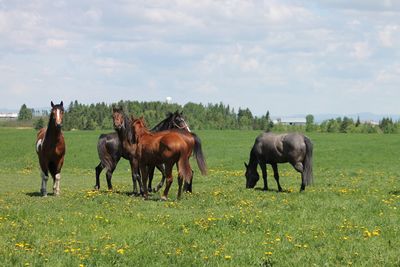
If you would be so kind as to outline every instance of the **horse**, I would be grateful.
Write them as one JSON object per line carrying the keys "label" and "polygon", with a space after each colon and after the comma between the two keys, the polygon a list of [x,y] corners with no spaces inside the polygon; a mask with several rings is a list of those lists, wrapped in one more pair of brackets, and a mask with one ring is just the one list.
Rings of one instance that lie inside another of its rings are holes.
{"label": "horse", "polygon": [[40,129],[37,134],[36,145],[36,150],[38,157],[41,170],[41,176],[42,180],[41,187],[41,192],[42,196],[47,196],[47,184],[49,171],[53,179],[53,192],[57,197],[60,193],[60,181],[61,177],[60,173],[64,162],[65,150],[66,152],[65,145],[64,136],[61,130],[64,112],[63,101],[55,106],[51,100],[51,107],[52,107],[47,128]]}
{"label": "horse", "polygon": [[301,185],[300,192],[305,190],[306,185],[311,184],[313,179],[312,161],[313,153],[313,145],[310,139],[302,134],[296,133],[277,134],[266,132],[261,134],[256,138],[250,154],[249,164],[244,163],[246,168],[245,176],[246,178],[246,188],[254,188],[259,179],[259,175],[257,171],[257,165],[259,165],[262,171],[264,186],[263,190],[268,190],[267,179],[267,173],[266,164],[270,164],[272,166],[274,173],[274,177],[277,183],[279,192],[283,191],[279,182],[278,163],[290,163],[301,175],[302,180]]}
{"label": "horse", "polygon": [[[178,173],[178,184],[179,186],[177,198],[180,199],[181,195],[183,180],[188,183],[191,181],[193,173],[189,162],[189,158],[193,151],[197,162],[198,166],[202,174],[206,175],[207,171],[204,156],[201,147],[201,143],[198,142],[199,138],[194,138],[195,142],[193,146],[190,146],[184,136],[190,133],[187,133],[182,133],[173,130],[151,133],[146,126],[143,118],[136,119],[132,117],[132,130],[133,130],[137,145],[135,153],[139,163],[140,171],[142,175],[142,183],[146,185],[148,177],[148,170],[158,164],[164,164],[167,183],[161,198],[163,200],[167,200],[169,190],[173,180],[172,171],[175,164],[177,165]],[[148,196],[147,188],[144,188],[143,196],[146,200]],[[189,134],[194,135],[196,134],[191,133]]]}
{"label": "horse", "polygon": [[[123,150],[117,131],[112,133],[104,134],[100,135],[97,146],[98,155],[101,162],[96,166],[95,170],[96,176],[96,183],[94,187],[96,190],[100,190],[100,175],[103,169],[106,169],[106,177],[108,188],[108,190],[112,190],[112,182],[111,184],[112,175],[121,157],[125,159],[129,160],[129,153]],[[189,127],[183,117],[182,112],[175,111],[175,113],[168,112],[166,118],[151,129],[152,132],[162,131],[175,128],[185,130],[190,132]],[[154,168],[149,176],[149,183],[148,187],[150,192],[152,191],[151,183],[153,178],[154,172]],[[121,109],[114,108],[112,112],[121,112]],[[134,189],[134,194],[137,194],[137,190]],[[132,186],[136,189],[136,184]],[[158,185],[159,188],[163,185]]]}

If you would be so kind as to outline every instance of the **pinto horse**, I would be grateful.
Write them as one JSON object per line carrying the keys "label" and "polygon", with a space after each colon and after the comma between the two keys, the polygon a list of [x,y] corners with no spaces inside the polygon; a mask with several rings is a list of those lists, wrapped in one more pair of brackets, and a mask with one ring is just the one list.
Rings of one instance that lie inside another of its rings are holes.
{"label": "pinto horse", "polygon": [[[95,168],[96,176],[96,182],[95,189],[100,189],[100,175],[103,169],[106,169],[106,178],[109,191],[112,190],[112,182],[111,184],[112,175],[121,157],[125,159],[129,160],[130,155],[127,151],[122,148],[122,145],[117,132],[112,133],[100,135],[97,146],[98,154],[100,162]],[[175,128],[190,131],[188,126],[183,117],[182,112],[180,113],[177,111],[173,113],[169,112],[166,118],[151,129],[152,132],[156,132]],[[149,191],[152,191],[151,183],[154,175],[154,169],[152,169],[149,178],[149,183],[148,185]],[[122,112],[122,110],[114,108],[112,112]],[[137,190],[134,189],[134,193],[137,194]],[[133,188],[137,188],[135,184]],[[121,131],[124,129],[120,129]]]}
{"label": "pinto horse", "polygon": [[37,135],[36,146],[36,150],[39,160],[41,171],[42,182],[41,185],[41,193],[43,196],[47,196],[47,184],[49,171],[53,179],[53,192],[57,197],[60,193],[60,181],[61,177],[60,173],[63,165],[65,152],[65,143],[63,134],[61,130],[64,111],[63,101],[60,102],[62,103],[55,105],[51,101],[51,107],[52,107],[48,124],[47,129],[45,128],[40,129]]}
{"label": "pinto horse", "polygon": [[[136,153],[142,178],[142,183],[146,185],[148,177],[148,170],[159,164],[164,164],[165,168],[165,173],[167,181],[162,197],[163,201],[167,199],[169,190],[173,180],[172,171],[175,164],[177,165],[178,173],[178,183],[179,187],[177,196],[180,200],[183,181],[190,184],[193,174],[189,161],[189,158],[193,151],[196,158],[200,171],[204,176],[207,172],[206,165],[199,138],[194,138],[194,144],[192,145],[188,144],[185,135],[190,134],[194,136],[196,135],[192,133],[181,133],[173,130],[151,133],[146,127],[143,118],[135,119],[132,118],[132,127],[137,144]],[[143,196],[146,200],[148,196],[147,188],[144,188]]]}
{"label": "pinto horse", "polygon": [[259,179],[259,175],[257,171],[257,165],[261,166],[264,184],[264,190],[268,190],[267,179],[267,173],[266,164],[270,164],[272,166],[274,173],[274,177],[277,183],[279,191],[283,191],[279,182],[278,163],[282,163],[289,162],[301,175],[302,181],[300,191],[303,191],[307,185],[311,184],[313,177],[312,164],[313,146],[309,138],[299,133],[279,134],[268,133],[266,132],[258,136],[250,153],[250,157],[249,164],[244,163],[246,168],[246,188],[254,188]]}

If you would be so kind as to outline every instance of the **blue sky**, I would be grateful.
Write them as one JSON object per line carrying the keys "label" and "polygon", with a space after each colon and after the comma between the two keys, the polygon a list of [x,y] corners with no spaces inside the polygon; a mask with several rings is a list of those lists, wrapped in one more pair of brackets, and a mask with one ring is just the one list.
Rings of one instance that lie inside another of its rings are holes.
{"label": "blue sky", "polygon": [[168,95],[177,103],[225,103],[235,108],[248,106],[255,115],[265,114],[267,109],[274,115],[372,112],[379,114],[399,114],[400,82],[400,0],[351,0],[287,1],[233,0],[171,1],[161,0],[139,1],[118,0],[114,1],[0,0],[0,108],[17,109],[24,103],[31,107],[47,107],[51,101],[68,103],[76,99],[83,103],[105,102],[110,103],[120,100],[163,101]]}

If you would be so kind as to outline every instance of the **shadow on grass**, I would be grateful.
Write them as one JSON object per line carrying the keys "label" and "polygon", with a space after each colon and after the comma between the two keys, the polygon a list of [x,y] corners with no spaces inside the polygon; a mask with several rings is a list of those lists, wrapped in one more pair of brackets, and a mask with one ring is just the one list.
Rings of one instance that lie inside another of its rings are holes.
{"label": "shadow on grass", "polygon": [[[41,193],[36,191],[37,192],[30,192],[26,193],[27,196],[32,197],[43,197]],[[49,193],[46,195],[50,196],[54,196],[54,193]]]}
{"label": "shadow on grass", "polygon": [[389,194],[398,196],[399,194],[400,196],[400,190],[396,190],[394,191],[390,191]]}
{"label": "shadow on grass", "polygon": [[264,190],[263,188],[259,187],[255,188],[252,190],[259,191],[271,192],[282,193],[293,193],[294,191],[287,190],[283,190],[280,192],[276,189],[272,189]]}

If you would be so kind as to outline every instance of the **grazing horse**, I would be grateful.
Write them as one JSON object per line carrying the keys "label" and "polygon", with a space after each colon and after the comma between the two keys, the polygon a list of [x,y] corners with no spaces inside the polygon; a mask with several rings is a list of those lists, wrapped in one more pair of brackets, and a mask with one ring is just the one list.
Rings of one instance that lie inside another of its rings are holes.
{"label": "grazing horse", "polygon": [[[100,189],[100,175],[103,169],[106,168],[106,178],[109,190],[112,190],[112,182],[111,184],[112,175],[121,157],[128,160],[130,155],[127,151],[123,150],[117,131],[112,133],[100,135],[97,146],[98,154],[100,162],[95,169],[96,173],[96,182],[95,189]],[[183,129],[187,131],[191,131],[188,126],[183,117],[182,112],[180,113],[177,111],[174,113],[169,112],[166,118],[151,129],[152,132],[156,132],[171,129]],[[149,191],[152,191],[151,183],[153,178],[154,172],[153,168],[149,176],[149,186],[148,184]],[[113,108],[113,112],[120,112],[121,114],[122,110]],[[136,185],[133,185],[134,189],[134,194],[137,194],[137,189]]]}
{"label": "grazing horse", "polygon": [[[159,164],[164,164],[165,168],[165,173],[167,181],[163,194],[162,199],[166,201],[170,187],[173,181],[172,171],[175,164],[177,165],[178,173],[178,183],[179,187],[178,192],[178,199],[180,199],[181,195],[183,180],[190,184],[193,174],[189,161],[190,155],[194,152],[199,168],[202,174],[205,175],[207,171],[204,156],[202,152],[201,145],[198,138],[194,139],[196,143],[192,146],[190,146],[184,136],[189,133],[181,133],[173,130],[154,133],[151,133],[146,127],[143,118],[132,119],[132,128],[136,139],[137,147],[135,152],[138,160],[143,184],[147,184],[148,174],[148,170]],[[148,196],[147,188],[144,188],[143,196],[146,200]]]}
{"label": "grazing horse", "polygon": [[313,146],[309,138],[299,133],[275,134],[266,132],[258,136],[250,153],[249,165],[245,163],[246,171],[246,188],[254,188],[259,179],[259,175],[257,171],[257,165],[261,167],[264,183],[264,190],[268,190],[267,179],[267,173],[266,164],[270,164],[272,166],[274,173],[274,177],[277,183],[279,191],[282,191],[279,181],[279,176],[277,163],[284,163],[289,162],[301,175],[302,181],[300,191],[304,190],[306,185],[311,184],[313,177],[312,166]]}
{"label": "grazing horse", "polygon": [[47,184],[49,171],[53,179],[53,192],[57,197],[60,193],[60,181],[61,177],[60,172],[63,165],[65,152],[65,143],[63,134],[61,130],[64,111],[63,102],[62,100],[61,103],[55,106],[51,101],[51,111],[47,129],[45,128],[40,129],[37,135],[36,146],[36,151],[38,155],[41,172],[42,181],[41,186],[41,192],[43,196],[47,196]]}

